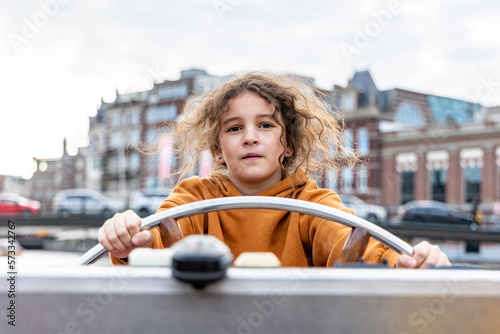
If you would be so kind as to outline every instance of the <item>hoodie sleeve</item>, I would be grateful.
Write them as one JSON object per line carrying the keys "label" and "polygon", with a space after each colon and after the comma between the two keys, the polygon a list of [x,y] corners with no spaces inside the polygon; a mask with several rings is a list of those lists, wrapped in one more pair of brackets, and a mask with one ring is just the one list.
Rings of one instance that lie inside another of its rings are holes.
{"label": "hoodie sleeve", "polygon": [[[165,199],[158,209],[157,212],[163,211],[187,203],[198,201],[201,199],[196,197],[192,194],[198,194],[192,190],[200,187],[199,178],[193,177],[183,181],[174,189],[169,197]],[[160,223],[160,225],[152,230],[154,237],[154,242],[148,247],[156,249],[166,248],[165,247],[162,241],[162,234],[167,233]],[[189,218],[181,220],[185,223],[180,225],[183,233],[185,235],[193,234],[192,224],[189,223]],[[127,259],[120,259],[110,255],[111,262],[115,265],[123,265],[127,264]],[[202,194],[202,191],[197,192]]]}
{"label": "hoodie sleeve", "polygon": [[[316,266],[333,266],[335,262],[340,261],[341,251],[349,234],[353,230],[349,227],[332,221],[317,218],[313,219],[309,228],[310,244],[312,249],[313,263]],[[395,266],[399,254],[372,238],[371,237],[367,248],[362,258],[367,263],[380,263],[385,259],[389,266]],[[339,197],[334,192],[333,194],[322,199],[320,203],[346,212],[354,215],[354,212],[343,205]]]}

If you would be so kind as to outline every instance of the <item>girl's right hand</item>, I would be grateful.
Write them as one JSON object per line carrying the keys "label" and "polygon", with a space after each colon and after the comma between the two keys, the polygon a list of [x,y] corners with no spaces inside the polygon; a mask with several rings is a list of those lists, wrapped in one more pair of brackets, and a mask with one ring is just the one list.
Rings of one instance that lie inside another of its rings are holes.
{"label": "girl's right hand", "polygon": [[105,222],[103,226],[99,229],[98,238],[99,243],[113,255],[118,258],[126,258],[133,249],[140,247],[148,247],[153,243],[154,239],[153,233],[148,230],[140,231],[141,218],[131,210],[124,211],[126,212],[116,214]]}

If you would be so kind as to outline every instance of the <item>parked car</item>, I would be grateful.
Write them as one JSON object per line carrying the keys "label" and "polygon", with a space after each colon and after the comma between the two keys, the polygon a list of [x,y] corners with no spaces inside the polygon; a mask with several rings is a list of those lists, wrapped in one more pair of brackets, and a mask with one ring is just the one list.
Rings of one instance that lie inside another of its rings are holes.
{"label": "parked car", "polygon": [[15,193],[0,193],[0,216],[17,217],[21,217],[26,218],[40,215],[41,203],[37,201],[28,199]]}
{"label": "parked car", "polygon": [[142,217],[145,217],[155,213],[160,205],[171,193],[171,189],[167,188],[158,188],[154,189],[144,189],[133,193],[130,198],[129,204],[129,208],[135,212]]}
{"label": "parked car", "polygon": [[352,195],[339,194],[340,199],[341,199],[343,204],[348,208],[352,209],[359,217],[374,223],[378,224],[386,222],[387,218],[387,211],[384,207],[377,205],[369,204],[357,197]]}
{"label": "parked car", "polygon": [[124,211],[124,205],[122,202],[108,198],[100,193],[91,190],[83,189],[70,189],[58,192],[53,201],[53,211],[58,217],[81,216],[101,216],[107,218],[111,217],[114,213]]}
{"label": "parked car", "polygon": [[401,218],[402,222],[420,222],[433,223],[454,224],[467,225],[472,229],[476,229],[477,225],[470,216],[470,214],[459,212],[454,210],[445,203],[437,201],[423,200],[418,201],[411,201],[402,206],[398,211],[402,216]]}

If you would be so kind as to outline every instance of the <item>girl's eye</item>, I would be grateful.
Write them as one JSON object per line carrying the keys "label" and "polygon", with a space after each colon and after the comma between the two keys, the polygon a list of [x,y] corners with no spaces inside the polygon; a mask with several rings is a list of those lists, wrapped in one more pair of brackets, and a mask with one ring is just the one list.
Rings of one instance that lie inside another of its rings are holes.
{"label": "girl's eye", "polygon": [[228,130],[228,132],[232,132],[239,131],[241,128],[238,126],[231,126]]}
{"label": "girl's eye", "polygon": [[272,128],[273,126],[272,124],[268,123],[265,123],[261,124],[261,127],[264,128]]}

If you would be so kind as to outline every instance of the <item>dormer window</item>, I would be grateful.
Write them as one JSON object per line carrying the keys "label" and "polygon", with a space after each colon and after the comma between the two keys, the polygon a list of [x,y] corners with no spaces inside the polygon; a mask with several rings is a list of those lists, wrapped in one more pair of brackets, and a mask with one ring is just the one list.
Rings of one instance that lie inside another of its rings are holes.
{"label": "dormer window", "polygon": [[354,93],[350,92],[343,94],[342,101],[342,110],[345,112],[352,112],[354,109]]}
{"label": "dormer window", "polygon": [[421,113],[416,106],[410,103],[405,102],[401,103],[395,113],[394,122],[408,124],[419,127],[424,127],[425,123],[424,119]]}

